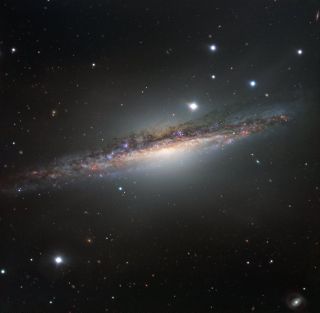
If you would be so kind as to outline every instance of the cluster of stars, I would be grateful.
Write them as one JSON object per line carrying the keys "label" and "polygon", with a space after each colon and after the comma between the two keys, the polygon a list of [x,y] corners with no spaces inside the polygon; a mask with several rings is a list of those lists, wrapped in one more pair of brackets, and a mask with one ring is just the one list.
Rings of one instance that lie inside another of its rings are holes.
{"label": "cluster of stars", "polygon": [[[192,102],[188,104],[189,109],[192,111],[196,111],[198,109],[198,105],[196,102]],[[255,80],[251,80],[249,81],[249,85],[252,89],[253,88],[257,87],[257,81]],[[215,52],[217,51],[217,47],[215,44],[211,44],[209,47],[210,51]],[[298,49],[297,52],[298,55],[302,55],[303,54],[303,50],[302,49]],[[211,74],[211,79],[214,80],[216,79],[216,75],[215,74]],[[265,97],[267,98],[269,97],[269,93],[265,93]]]}

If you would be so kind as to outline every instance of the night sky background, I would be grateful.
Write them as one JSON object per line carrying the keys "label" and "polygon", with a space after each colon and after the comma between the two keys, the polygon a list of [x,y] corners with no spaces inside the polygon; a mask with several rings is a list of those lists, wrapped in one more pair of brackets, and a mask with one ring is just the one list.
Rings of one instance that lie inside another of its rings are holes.
{"label": "night sky background", "polygon": [[[59,0],[9,1],[0,2],[0,186],[5,185],[7,178],[27,169],[43,166],[58,159],[105,147],[114,139],[145,129],[163,128],[200,117],[213,110],[239,110],[266,105],[286,108],[292,117],[285,126],[276,127],[216,151],[185,158],[182,162],[123,172],[103,179],[81,179],[59,189],[47,187],[31,192],[0,193],[0,312],[5,313],[46,313],[155,312],[184,313],[301,312],[316,313],[320,311],[320,109],[320,35],[319,0],[179,0],[163,1]],[[192,111],[187,107],[189,102],[197,102],[198,110]]]}

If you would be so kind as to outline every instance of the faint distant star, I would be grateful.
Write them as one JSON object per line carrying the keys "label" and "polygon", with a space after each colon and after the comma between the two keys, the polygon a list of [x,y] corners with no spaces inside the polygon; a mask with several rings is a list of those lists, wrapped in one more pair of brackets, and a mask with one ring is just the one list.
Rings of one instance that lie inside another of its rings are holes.
{"label": "faint distant star", "polygon": [[213,74],[212,76],[211,74],[211,78],[214,79],[217,77]]}
{"label": "faint distant star", "polygon": [[94,68],[96,67],[96,63],[92,63],[91,65],[93,69]]}
{"label": "faint distant star", "polygon": [[194,102],[193,102],[188,105],[191,111],[196,111],[198,108],[198,104]]}
{"label": "faint distant star", "polygon": [[16,48],[14,47],[11,48],[11,52],[13,55],[16,51]]}
{"label": "faint distant star", "polygon": [[0,270],[1,275],[5,275],[6,274],[6,270],[5,269],[1,269],[1,272]]}
{"label": "faint distant star", "polygon": [[303,50],[302,49],[298,49],[297,52],[298,55],[302,55],[303,54]]}
{"label": "faint distant star", "polygon": [[118,188],[119,191],[122,191],[123,189],[122,185],[121,187],[120,185]]}
{"label": "faint distant star", "polygon": [[57,114],[57,112],[54,108],[51,112],[51,117],[55,117]]}

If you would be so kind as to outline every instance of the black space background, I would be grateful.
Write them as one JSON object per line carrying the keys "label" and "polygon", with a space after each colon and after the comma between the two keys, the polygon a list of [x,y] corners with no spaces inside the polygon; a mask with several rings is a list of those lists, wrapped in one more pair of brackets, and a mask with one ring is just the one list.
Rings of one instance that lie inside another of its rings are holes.
{"label": "black space background", "polygon": [[[9,176],[25,169],[46,164],[54,159],[100,148],[112,139],[141,129],[193,119],[185,104],[196,100],[200,107],[197,117],[218,107],[238,106],[240,110],[263,100],[272,105],[289,107],[294,116],[290,123],[231,146],[213,156],[194,161],[176,172],[168,170],[128,174],[105,181],[83,181],[59,191],[50,188],[39,192],[0,196],[0,268],[6,271],[0,278],[0,311],[4,313],[69,312],[89,313],[110,312],[206,312],[229,313],[254,312],[290,312],[289,299],[294,296],[303,297],[305,303],[295,311],[317,313],[320,309],[320,195],[319,40],[320,22],[315,19],[320,6],[318,1],[279,0],[173,1],[58,1],[12,1],[0,2],[0,186]],[[64,262],[58,266],[53,261],[57,255],[63,256]],[[258,82],[254,90],[247,84],[252,78]],[[219,48],[214,54],[208,48],[213,42]],[[118,186],[123,186],[125,193],[119,192]],[[265,101],[265,93],[271,94]]]}

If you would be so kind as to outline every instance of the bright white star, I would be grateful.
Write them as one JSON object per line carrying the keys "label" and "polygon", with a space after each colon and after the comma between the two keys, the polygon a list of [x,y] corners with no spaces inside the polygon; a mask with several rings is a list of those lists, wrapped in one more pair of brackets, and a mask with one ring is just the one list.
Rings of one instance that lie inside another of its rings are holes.
{"label": "bright white star", "polygon": [[217,50],[217,46],[213,44],[211,45],[210,46],[210,50],[212,51],[216,51]]}
{"label": "bright white star", "polygon": [[63,258],[61,256],[57,256],[57,258],[56,256],[54,260],[55,262],[55,263],[59,265],[59,264],[63,263]]}
{"label": "bright white star", "polygon": [[188,105],[191,111],[194,111],[198,109],[198,107],[197,103],[193,102],[194,103],[191,103]]}

